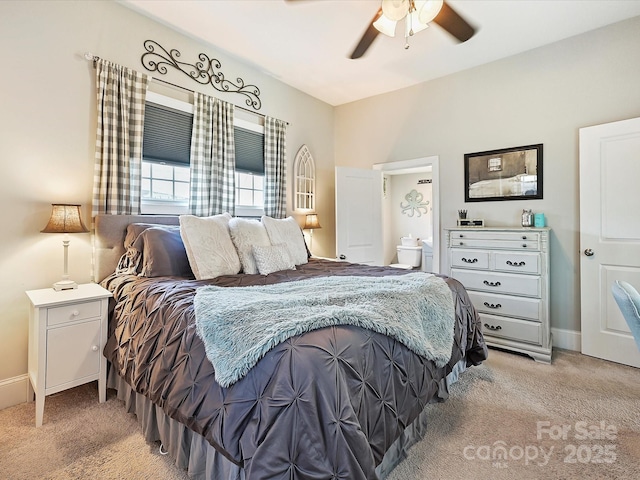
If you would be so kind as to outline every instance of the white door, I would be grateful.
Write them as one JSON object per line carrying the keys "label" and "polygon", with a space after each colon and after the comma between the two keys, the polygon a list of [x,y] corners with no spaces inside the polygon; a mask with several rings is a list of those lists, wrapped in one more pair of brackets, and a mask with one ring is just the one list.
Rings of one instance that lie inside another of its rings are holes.
{"label": "white door", "polygon": [[340,167],[336,167],[336,250],[337,258],[350,262],[377,265],[382,265],[383,258],[382,239],[382,172],[375,170],[371,170]]}
{"label": "white door", "polygon": [[640,367],[640,355],[625,321],[612,296],[611,287],[615,280],[624,280],[640,289],[640,137],[640,118],[580,129],[580,240],[582,353],[631,366]]}

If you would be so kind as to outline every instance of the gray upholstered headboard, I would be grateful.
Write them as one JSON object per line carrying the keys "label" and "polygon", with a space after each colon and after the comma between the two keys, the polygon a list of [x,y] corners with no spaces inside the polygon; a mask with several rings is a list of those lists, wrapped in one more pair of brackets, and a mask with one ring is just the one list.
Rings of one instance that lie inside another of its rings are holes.
{"label": "gray upholstered headboard", "polygon": [[179,217],[166,215],[97,215],[95,218],[95,254],[94,277],[95,281],[99,282],[110,274],[114,272],[120,258],[124,252],[124,239],[126,234],[127,226],[131,223],[150,223],[170,225],[179,225]]}

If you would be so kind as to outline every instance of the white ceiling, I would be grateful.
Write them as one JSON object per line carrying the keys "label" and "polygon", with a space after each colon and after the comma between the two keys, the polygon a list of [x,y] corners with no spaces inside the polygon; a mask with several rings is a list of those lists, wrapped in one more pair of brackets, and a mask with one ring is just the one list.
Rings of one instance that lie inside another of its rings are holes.
{"label": "white ceiling", "polygon": [[[632,17],[640,15],[640,0],[448,0],[449,4],[477,29],[476,35],[463,44],[456,43],[448,33],[435,24],[410,39],[411,47],[405,51],[401,25],[395,38],[379,35],[363,58],[354,61],[348,58],[380,5],[380,0],[119,0],[122,4],[192,37],[203,41],[213,46],[206,53],[215,57],[217,50],[226,52],[288,84],[334,106],[406,87],[509,56]],[[201,52],[189,52],[195,56]]]}

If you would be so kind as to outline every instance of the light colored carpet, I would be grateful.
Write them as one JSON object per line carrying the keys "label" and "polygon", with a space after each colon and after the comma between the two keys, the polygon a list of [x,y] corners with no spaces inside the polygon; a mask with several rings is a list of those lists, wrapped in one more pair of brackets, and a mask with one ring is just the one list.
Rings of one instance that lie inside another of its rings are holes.
{"label": "light colored carpet", "polygon": [[[445,403],[428,406],[430,421],[425,438],[410,450],[409,457],[392,472],[388,480],[459,479],[640,479],[640,370],[607,362],[566,351],[556,351],[551,366],[536,363],[526,357],[490,349],[490,358],[483,366],[471,368],[452,389],[450,398]],[[39,430],[34,427],[34,404],[23,404],[0,411],[0,479],[68,479],[187,480],[186,474],[173,465],[169,458],[158,453],[158,445],[145,443],[135,419],[110,390],[106,404],[97,403],[97,384],[91,383],[46,398],[44,424]],[[496,446],[506,447],[506,458],[498,461],[490,458]],[[561,432],[564,425],[566,437],[551,438],[549,433]],[[545,428],[538,439],[538,423]],[[584,429],[593,438],[581,438]],[[546,462],[541,450],[549,457]]]}

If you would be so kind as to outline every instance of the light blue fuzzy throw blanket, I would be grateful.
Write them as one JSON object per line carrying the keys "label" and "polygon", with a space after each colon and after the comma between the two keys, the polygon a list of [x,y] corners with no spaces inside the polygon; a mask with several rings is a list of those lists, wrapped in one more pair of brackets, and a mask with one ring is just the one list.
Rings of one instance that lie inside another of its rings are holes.
{"label": "light blue fuzzy throw blanket", "polygon": [[228,387],[243,377],[271,348],[293,336],[328,326],[341,325],[354,325],[393,337],[414,352],[442,366],[450,359],[454,334],[454,304],[451,290],[441,278],[426,273],[411,273],[405,275],[381,277],[338,276],[317,278],[263,286],[235,287],[206,286],[198,289],[194,298],[197,332],[204,343],[207,356],[213,365],[217,382],[224,387]]}

